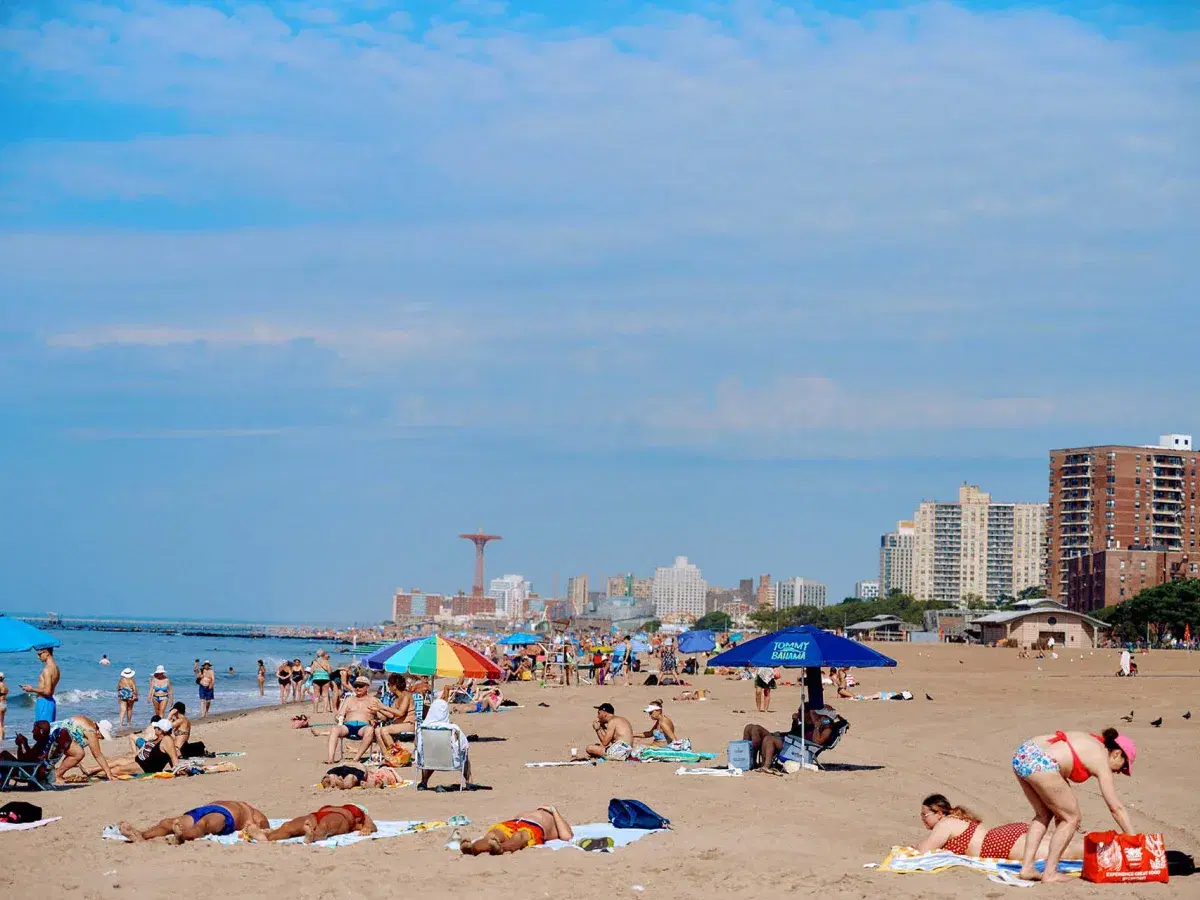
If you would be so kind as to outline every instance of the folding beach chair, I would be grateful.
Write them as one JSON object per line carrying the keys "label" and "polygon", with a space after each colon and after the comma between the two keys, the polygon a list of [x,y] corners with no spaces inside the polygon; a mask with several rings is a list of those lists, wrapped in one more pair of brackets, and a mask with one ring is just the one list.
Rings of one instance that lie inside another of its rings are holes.
{"label": "folding beach chair", "polygon": [[420,771],[447,772],[458,772],[460,776],[460,791],[465,789],[467,783],[465,773],[467,754],[463,754],[461,760],[455,761],[454,744],[455,733],[453,727],[440,725],[420,726],[417,738],[414,766]]}
{"label": "folding beach chair", "polygon": [[23,762],[6,760],[0,761],[0,792],[6,791],[20,783],[45,791],[58,789],[55,768],[62,758],[65,751],[59,747],[57,741],[50,740],[45,750],[36,760]]}

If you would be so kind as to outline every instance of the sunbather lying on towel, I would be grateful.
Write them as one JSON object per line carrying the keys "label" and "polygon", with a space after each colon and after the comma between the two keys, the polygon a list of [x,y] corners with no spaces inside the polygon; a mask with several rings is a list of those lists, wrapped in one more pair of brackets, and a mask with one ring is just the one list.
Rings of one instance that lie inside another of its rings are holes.
{"label": "sunbather lying on towel", "polygon": [[119,829],[122,835],[134,842],[138,842],[166,837],[168,843],[178,844],[211,835],[229,835],[250,827],[269,828],[269,822],[263,813],[249,804],[241,801],[215,801],[209,804],[187,811],[183,815],[164,819],[156,825],[141,831],[128,822],[120,822]]}
{"label": "sunbather lying on towel", "polygon": [[493,825],[483,838],[475,841],[463,840],[460,844],[460,850],[465,855],[479,856],[483,854],[498,855],[514,852],[552,840],[570,841],[574,836],[571,827],[552,805],[520,813],[511,819]]}
{"label": "sunbather lying on towel", "polygon": [[340,765],[329,769],[321,781],[321,786],[325,788],[348,790],[359,786],[381,788],[398,784],[400,780],[399,776],[393,768],[385,767],[364,770],[356,767]]}
{"label": "sunbather lying on towel", "polygon": [[[932,794],[923,801],[920,812],[921,822],[931,833],[915,846],[919,851],[930,852],[943,849],[957,854],[985,858],[1023,860],[1029,823],[1023,822],[983,828],[979,817],[965,808],[952,806],[942,794]],[[1083,859],[1083,837],[1077,835],[1064,852],[1062,860],[1079,860]],[[1050,834],[1046,834],[1039,846],[1035,858],[1044,860],[1049,850]]]}
{"label": "sunbather lying on towel", "polygon": [[312,813],[291,820],[271,830],[251,824],[246,828],[247,834],[255,841],[280,841],[303,836],[305,844],[331,837],[355,832],[362,835],[368,835],[378,831],[377,827],[363,807],[352,804],[338,806],[324,806]]}

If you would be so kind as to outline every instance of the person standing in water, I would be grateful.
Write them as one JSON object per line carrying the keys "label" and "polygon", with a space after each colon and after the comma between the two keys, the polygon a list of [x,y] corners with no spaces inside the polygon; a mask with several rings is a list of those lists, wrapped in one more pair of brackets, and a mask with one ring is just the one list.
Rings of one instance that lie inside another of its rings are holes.
{"label": "person standing in water", "polygon": [[202,718],[208,716],[211,704],[215,697],[215,674],[210,661],[205,661],[201,669],[201,673],[197,681],[199,688],[199,696]]}
{"label": "person standing in water", "polygon": [[22,685],[22,690],[36,697],[34,716],[34,721],[43,721],[54,722],[57,717],[57,706],[54,696],[61,674],[53,654],[52,648],[35,649],[38,659],[44,664],[37,685]]}
{"label": "person standing in water", "polygon": [[153,717],[158,719],[165,718],[168,706],[173,702],[173,687],[163,665],[158,665],[149,681],[150,695],[153,711]]}
{"label": "person standing in water", "polygon": [[259,659],[257,662],[257,684],[259,689],[260,697],[265,696],[265,688],[266,668],[263,660]]}
{"label": "person standing in water", "polygon": [[134,679],[135,671],[131,668],[126,668],[121,672],[117,685],[117,693],[119,708],[119,720],[118,727],[123,727],[128,719],[128,725],[133,726],[134,706],[138,699],[137,685]]}

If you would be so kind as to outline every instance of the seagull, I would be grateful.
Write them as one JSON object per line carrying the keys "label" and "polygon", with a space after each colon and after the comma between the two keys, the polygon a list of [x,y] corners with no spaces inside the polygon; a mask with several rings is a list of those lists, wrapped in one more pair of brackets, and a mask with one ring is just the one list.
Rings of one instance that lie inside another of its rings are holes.
{"label": "seagull", "polygon": [[1128,716],[1121,716],[1122,721],[1128,722],[1132,722],[1134,718],[1134,712],[1132,709]]}
{"label": "seagull", "polygon": [[1182,715],[1184,719],[1189,719],[1191,718],[1191,714],[1190,709],[1189,711]]}
{"label": "seagull", "polygon": [[933,701],[934,698],[927,693],[925,695],[925,699],[928,701]]}
{"label": "seagull", "polygon": [[1161,717],[1159,718],[1150,722],[1153,727],[1160,727],[1164,721]]}

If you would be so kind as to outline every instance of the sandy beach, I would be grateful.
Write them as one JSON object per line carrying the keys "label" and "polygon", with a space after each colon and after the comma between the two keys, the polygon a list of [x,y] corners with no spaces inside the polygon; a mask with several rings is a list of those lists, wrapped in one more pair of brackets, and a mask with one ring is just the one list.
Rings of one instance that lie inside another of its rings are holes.
{"label": "sandy beach", "polygon": [[[62,820],[38,830],[1,834],[0,888],[14,897],[167,895],[349,897],[766,897],[1000,897],[1020,889],[995,885],[976,871],[904,876],[867,870],[863,864],[881,861],[892,844],[915,843],[923,833],[917,814],[921,798],[935,790],[981,813],[989,824],[1027,820],[1030,814],[1008,765],[1015,747],[1030,736],[1060,728],[1097,730],[1112,723],[1133,736],[1140,746],[1135,777],[1118,783],[1138,830],[1163,832],[1169,849],[1200,850],[1200,817],[1191,791],[1200,726],[1200,655],[1158,652],[1138,658],[1144,674],[1135,679],[1110,678],[1118,663],[1115,651],[1067,651],[1056,660],[1018,660],[1015,651],[953,645],[879,645],[901,663],[897,669],[860,671],[861,691],[910,689],[913,702],[834,702],[853,727],[826,760],[838,769],[779,778],[753,773],[740,778],[677,777],[673,763],[604,763],[595,767],[526,769],[526,761],[561,759],[590,741],[594,705],[608,700],[640,730],[648,726],[641,707],[661,695],[681,732],[725,762],[725,746],[749,720],[783,728],[799,696],[794,685],[775,692],[772,716],[755,714],[752,686],[711,676],[692,680],[716,696],[705,703],[670,703],[675,688],[514,685],[507,693],[524,707],[491,715],[456,715],[455,720],[469,733],[506,739],[473,745],[474,780],[495,789],[461,794],[397,789],[330,793],[314,787],[324,770],[325,741],[289,726],[295,707],[251,711],[214,721],[195,720],[195,735],[212,749],[245,751],[240,772],[184,779],[102,783],[52,793],[4,795],[34,801]],[[572,824],[604,821],[610,797],[640,798],[673,821],[674,828],[610,854],[532,849],[504,858],[463,858],[444,849],[449,829],[329,849],[297,846],[129,845],[100,839],[102,825],[125,818],[144,825],[211,800],[246,799],[272,817],[292,817],[329,802],[362,802],[376,820],[470,818],[472,836],[525,808],[553,802]],[[1200,877],[1160,885],[1040,887],[1039,893],[1092,893],[1155,898],[1196,896]],[[1113,823],[1092,780],[1078,788],[1086,830],[1109,830]],[[1118,721],[1133,709],[1132,725]]]}

